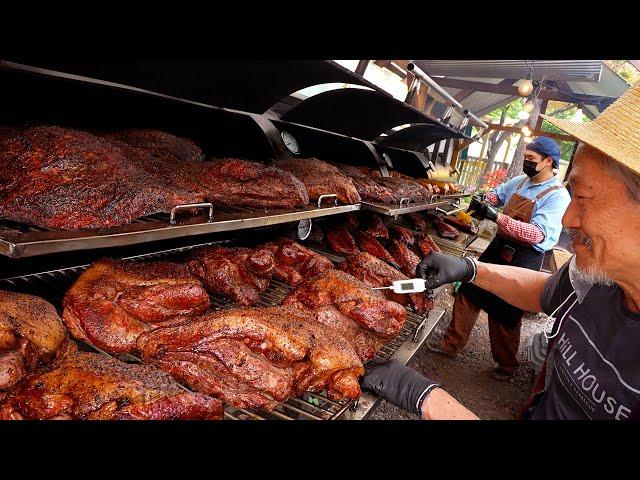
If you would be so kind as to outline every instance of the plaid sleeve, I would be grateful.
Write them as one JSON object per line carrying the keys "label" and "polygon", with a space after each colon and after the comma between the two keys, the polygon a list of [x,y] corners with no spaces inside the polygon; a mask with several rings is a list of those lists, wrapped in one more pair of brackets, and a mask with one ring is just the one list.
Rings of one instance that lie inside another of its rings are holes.
{"label": "plaid sleeve", "polygon": [[503,214],[498,216],[497,223],[498,227],[501,232],[517,240],[533,245],[537,244],[543,241],[545,238],[544,234],[540,228],[536,225],[519,221]]}
{"label": "plaid sleeve", "polygon": [[490,192],[486,194],[486,199],[492,206],[496,206],[499,202],[499,199],[495,192]]}

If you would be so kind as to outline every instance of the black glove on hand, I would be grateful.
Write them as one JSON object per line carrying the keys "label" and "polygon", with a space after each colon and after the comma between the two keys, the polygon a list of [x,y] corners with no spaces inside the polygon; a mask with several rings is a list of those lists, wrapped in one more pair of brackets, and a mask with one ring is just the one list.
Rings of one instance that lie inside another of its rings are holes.
{"label": "black glove on hand", "polygon": [[482,195],[475,195],[473,196],[467,211],[474,213],[472,214],[481,219],[487,219],[492,221],[496,221],[498,212],[486,199],[486,197],[483,193]]}
{"label": "black glove on hand", "polygon": [[482,218],[496,222],[495,221],[497,220],[498,212],[496,209],[487,202],[483,202],[479,207],[477,211],[478,215]]}
{"label": "black glove on hand", "polygon": [[467,212],[478,212],[482,207],[485,201],[485,196],[481,194],[477,194],[477,195],[472,196],[472,198],[469,206],[467,210]]}
{"label": "black glove on hand", "polygon": [[464,282],[468,282],[475,278],[476,268],[475,264],[470,258],[463,258],[438,252],[432,252],[421,261],[417,267],[416,272],[419,278],[425,279],[427,288],[430,289],[436,288],[444,284],[451,283],[459,281]]}
{"label": "black glove on hand", "polygon": [[397,406],[411,412],[421,414],[421,403],[430,391],[439,386],[436,382],[395,360],[386,361],[374,360],[365,366],[366,372],[365,376],[360,379],[362,388],[372,391]]}

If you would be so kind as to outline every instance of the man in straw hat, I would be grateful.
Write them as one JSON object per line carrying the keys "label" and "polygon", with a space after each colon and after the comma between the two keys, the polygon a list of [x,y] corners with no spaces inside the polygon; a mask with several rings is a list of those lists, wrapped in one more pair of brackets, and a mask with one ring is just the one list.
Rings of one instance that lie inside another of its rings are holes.
{"label": "man in straw hat", "polygon": [[[563,225],[571,231],[575,256],[553,275],[512,266],[490,264],[434,252],[423,260],[418,269],[430,288],[456,281],[472,283],[498,296],[510,304],[531,312],[543,312],[555,319],[549,338],[546,360],[529,401],[522,411],[523,419],[640,419],[640,253],[638,249],[640,234],[640,217],[637,213],[640,202],[640,84],[630,89],[594,121],[582,124],[545,117],[550,122],[577,138],[579,142],[569,180],[572,186],[573,198],[563,218]],[[419,414],[425,419],[477,418],[433,381],[396,362],[380,362],[368,366],[362,386],[379,394],[399,406]]]}

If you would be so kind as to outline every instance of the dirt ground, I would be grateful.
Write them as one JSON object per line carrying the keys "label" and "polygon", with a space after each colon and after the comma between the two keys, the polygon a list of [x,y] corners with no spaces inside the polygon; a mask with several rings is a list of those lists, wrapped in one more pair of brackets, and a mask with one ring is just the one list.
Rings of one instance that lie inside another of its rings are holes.
{"label": "dirt ground", "polygon": [[[453,396],[482,419],[504,420],[516,418],[519,409],[528,398],[532,384],[532,369],[527,364],[525,354],[525,339],[529,336],[551,327],[551,322],[544,317],[532,314],[526,314],[523,320],[519,359],[521,364],[514,378],[509,382],[502,382],[491,377],[491,370],[496,366],[491,356],[486,313],[482,312],[464,350],[454,359],[433,352],[426,348],[426,342],[409,363],[410,367],[437,381]],[[451,293],[453,287],[449,286],[437,299],[436,305],[444,309],[445,313],[427,341],[437,343],[451,318],[453,299]],[[401,420],[418,420],[418,416],[400,409],[382,400],[368,418],[374,420],[390,419]]]}

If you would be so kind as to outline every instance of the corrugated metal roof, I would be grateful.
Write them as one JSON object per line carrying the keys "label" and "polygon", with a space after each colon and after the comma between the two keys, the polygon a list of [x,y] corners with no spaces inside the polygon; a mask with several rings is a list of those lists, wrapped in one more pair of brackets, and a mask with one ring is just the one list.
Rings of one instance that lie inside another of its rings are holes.
{"label": "corrugated metal roof", "polygon": [[[485,92],[473,92],[471,95],[467,96],[459,101],[464,107],[478,116],[484,115],[514,100],[516,96],[503,95]],[[498,78],[460,77],[450,77],[468,81],[473,81],[496,84],[500,83],[504,79]],[[455,97],[462,90],[445,86],[445,90]],[[437,82],[438,78],[433,79]]]}
{"label": "corrugated metal roof", "polygon": [[[625,80],[620,77],[612,70],[604,64],[601,77],[599,83],[585,82],[567,82],[573,93],[577,93],[593,95],[598,95],[619,98],[629,87]],[[598,109],[594,106],[585,106],[585,108],[596,117],[599,113]]]}
{"label": "corrugated metal roof", "polygon": [[[587,76],[590,67],[593,74],[596,70],[592,64],[597,64],[599,81],[586,80],[576,81],[575,77],[566,83],[572,91],[564,93],[577,93],[618,98],[628,89],[628,84],[600,60],[590,60],[586,61],[545,61],[540,66],[536,60],[536,78],[542,78],[541,72],[551,72],[552,66],[556,71],[556,75],[545,75],[545,81],[560,81],[580,71]],[[419,66],[423,65],[428,74],[432,75],[437,83],[437,76],[445,76],[462,80],[497,84],[505,78],[513,78],[520,79],[526,77],[528,70],[517,70],[517,64],[525,61],[452,61],[442,60],[434,61],[414,61]],[[463,106],[477,115],[482,116],[512,101],[519,97],[476,91],[460,101]],[[584,106],[594,117],[600,113],[596,106]],[[459,93],[460,89],[445,87],[448,92],[454,96]],[[500,73],[508,75],[501,78],[495,78]],[[561,68],[565,68],[564,74],[560,75]],[[507,66],[516,70],[506,70]],[[546,71],[540,67],[547,67]]]}
{"label": "corrugated metal roof", "polygon": [[489,78],[497,77],[519,79],[526,78],[533,64],[535,71],[535,78],[540,80],[543,76],[548,80],[580,81],[585,82],[598,82],[602,71],[602,60],[468,60],[411,60],[428,74],[432,75]]}

